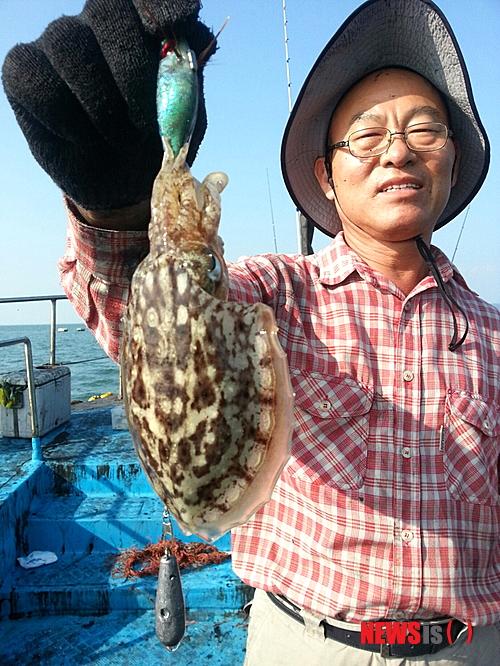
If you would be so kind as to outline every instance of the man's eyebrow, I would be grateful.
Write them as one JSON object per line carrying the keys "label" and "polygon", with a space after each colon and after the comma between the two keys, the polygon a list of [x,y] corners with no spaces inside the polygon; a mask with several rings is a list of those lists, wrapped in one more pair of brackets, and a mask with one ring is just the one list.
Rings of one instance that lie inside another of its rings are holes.
{"label": "man's eyebrow", "polygon": [[[409,111],[409,116],[413,117],[421,115],[426,115],[431,117],[436,122],[441,122],[446,121],[445,114],[436,107],[428,105],[424,105],[415,107]],[[354,114],[349,120],[349,126],[360,121],[373,121],[381,123],[385,122],[381,115],[367,111]]]}
{"label": "man's eyebrow", "polygon": [[381,115],[365,111],[367,112],[361,112],[356,114],[349,119],[348,124],[351,125],[357,122],[367,120],[372,120],[378,122],[383,122]]}
{"label": "man's eyebrow", "polygon": [[432,117],[434,121],[439,122],[447,121],[446,117],[446,113],[444,113],[436,107],[428,105],[423,105],[412,110],[412,116],[425,115]]}

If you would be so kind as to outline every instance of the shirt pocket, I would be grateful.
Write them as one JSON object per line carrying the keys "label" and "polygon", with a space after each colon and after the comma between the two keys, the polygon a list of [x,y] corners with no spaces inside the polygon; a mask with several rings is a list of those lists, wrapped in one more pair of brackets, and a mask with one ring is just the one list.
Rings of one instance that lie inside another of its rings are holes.
{"label": "shirt pocket", "polygon": [[500,422],[498,407],[494,403],[489,403],[481,397],[465,391],[448,390],[446,400],[444,433],[444,454],[443,458],[448,489],[451,495],[456,499],[484,505],[499,505],[498,477],[498,469]]}
{"label": "shirt pocket", "polygon": [[366,468],[367,446],[369,431],[369,414],[373,401],[373,390],[351,378],[335,377],[316,372],[291,369],[291,379],[295,397],[295,407],[296,427],[292,452],[292,457],[288,470],[292,475],[315,483],[334,487],[343,490],[362,488]]}

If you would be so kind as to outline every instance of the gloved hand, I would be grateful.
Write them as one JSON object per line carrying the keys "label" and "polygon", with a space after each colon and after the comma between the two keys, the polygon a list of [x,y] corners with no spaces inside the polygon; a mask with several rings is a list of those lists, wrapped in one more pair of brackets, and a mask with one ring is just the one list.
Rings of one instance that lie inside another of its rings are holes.
{"label": "gloved hand", "polygon": [[[156,118],[155,93],[161,42],[165,35],[185,36],[197,56],[208,46],[213,37],[211,30],[198,20],[200,0],[88,0],[78,16],[64,16],[52,22],[35,42],[17,45],[9,52],[3,65],[2,78],[7,97],[35,158],[57,184],[75,203],[88,210],[112,210],[135,204],[150,197],[153,181],[160,167],[163,152]],[[187,162],[191,164],[205,133],[207,121],[203,93],[203,74],[199,68],[200,98],[197,123],[192,138]]]}

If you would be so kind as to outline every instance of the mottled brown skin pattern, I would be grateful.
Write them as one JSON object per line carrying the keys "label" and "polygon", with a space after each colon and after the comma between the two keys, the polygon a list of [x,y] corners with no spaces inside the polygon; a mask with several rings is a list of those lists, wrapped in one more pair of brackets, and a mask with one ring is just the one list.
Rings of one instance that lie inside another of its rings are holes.
{"label": "mottled brown skin pattern", "polygon": [[[168,506],[185,531],[192,531],[196,525],[215,521],[228,510],[248,487],[262,463],[273,431],[276,381],[268,341],[260,330],[274,330],[274,318],[269,308],[261,304],[249,306],[225,301],[227,293],[227,271],[223,262],[220,240],[217,235],[220,212],[219,197],[215,187],[202,185],[196,188],[181,151],[174,163],[167,155],[154,187],[150,231],[151,251],[137,269],[132,282],[131,297],[124,323],[122,362],[127,413],[138,456],[154,490]],[[215,257],[220,261],[223,270],[210,276]]]}

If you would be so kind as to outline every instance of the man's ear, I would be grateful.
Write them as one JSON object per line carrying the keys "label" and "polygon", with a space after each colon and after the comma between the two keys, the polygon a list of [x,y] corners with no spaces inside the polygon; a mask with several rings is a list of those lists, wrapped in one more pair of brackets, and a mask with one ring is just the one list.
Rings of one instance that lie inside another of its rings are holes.
{"label": "man's ear", "polygon": [[456,183],[459,171],[459,167],[461,154],[460,146],[458,142],[454,141],[455,153],[456,153],[452,171],[451,186],[453,187]]}
{"label": "man's ear", "polygon": [[319,184],[325,195],[328,199],[333,201],[335,198],[335,194],[333,186],[333,182],[329,178],[326,170],[324,157],[319,157],[315,162],[314,168],[314,172],[317,180]]}

